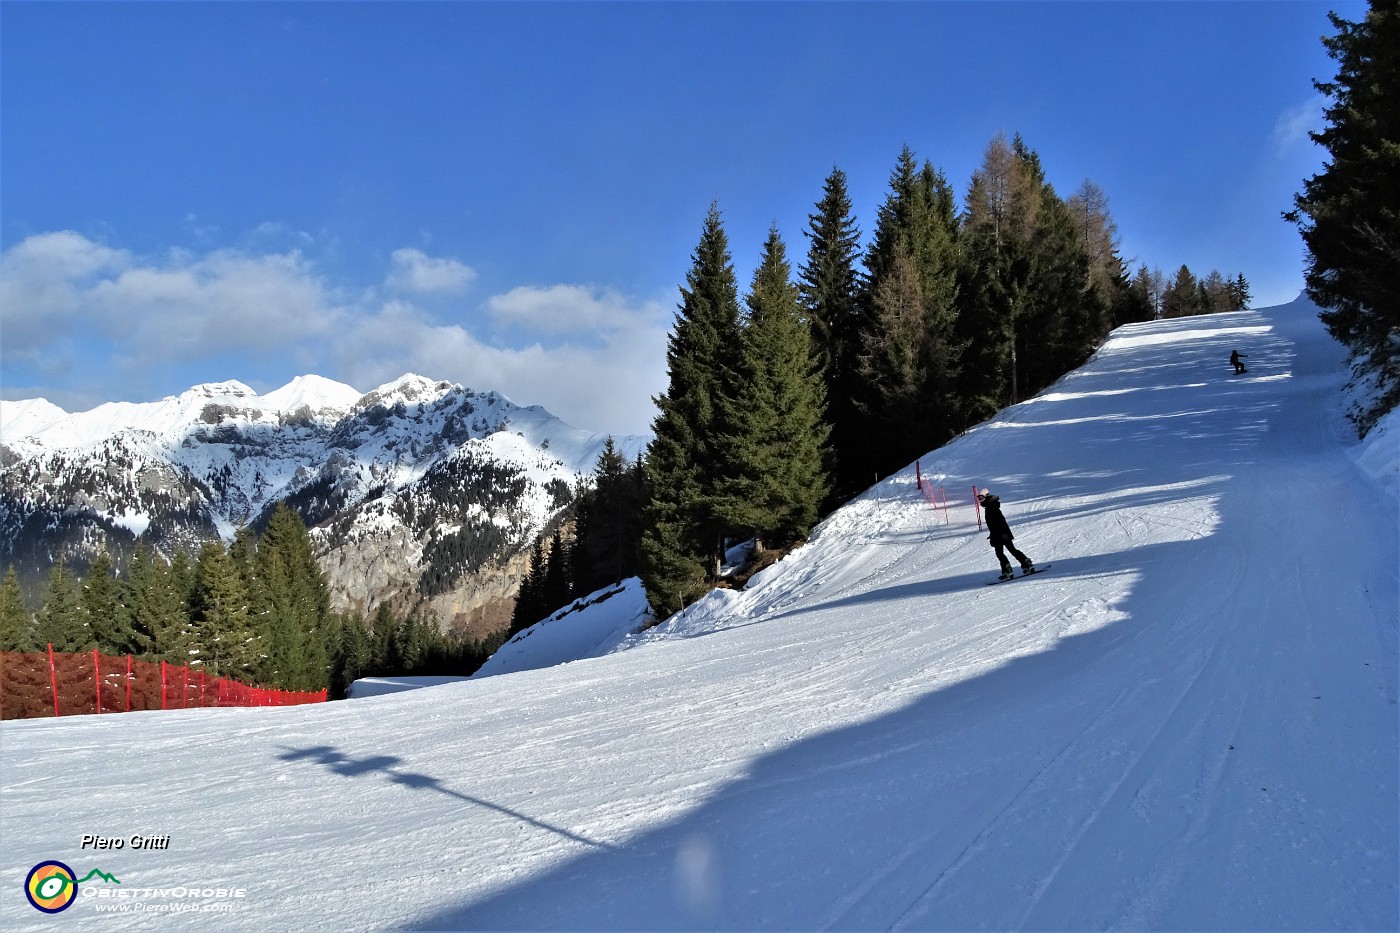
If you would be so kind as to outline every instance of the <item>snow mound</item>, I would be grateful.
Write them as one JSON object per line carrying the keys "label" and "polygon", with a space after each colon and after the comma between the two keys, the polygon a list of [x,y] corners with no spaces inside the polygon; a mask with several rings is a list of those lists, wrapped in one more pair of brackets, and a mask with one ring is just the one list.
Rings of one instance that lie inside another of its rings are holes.
{"label": "snow mound", "polygon": [[480,678],[553,666],[606,654],[642,628],[650,619],[650,612],[640,579],[631,578],[617,585],[605,588],[577,600],[543,620],[519,632],[494,653],[473,677]]}
{"label": "snow mound", "polygon": [[439,676],[402,676],[400,677],[370,677],[357,679],[350,686],[347,692],[347,699],[359,699],[457,683],[464,681],[465,677]]}

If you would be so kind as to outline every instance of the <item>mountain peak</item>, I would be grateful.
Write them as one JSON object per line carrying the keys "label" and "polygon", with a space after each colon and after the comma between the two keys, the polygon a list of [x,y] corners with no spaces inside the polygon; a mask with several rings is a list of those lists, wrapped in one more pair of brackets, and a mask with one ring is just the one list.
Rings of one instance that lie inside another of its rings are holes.
{"label": "mountain peak", "polygon": [[341,415],[350,411],[362,395],[358,390],[348,385],[314,374],[299,375],[285,385],[262,396],[262,401],[274,410],[291,413],[305,407],[314,413],[331,412]]}
{"label": "mountain peak", "polygon": [[251,398],[257,395],[256,391],[240,381],[234,380],[227,380],[221,382],[205,383],[193,386],[184,392],[180,397],[213,398]]}
{"label": "mountain peak", "polygon": [[410,404],[426,404],[459,387],[448,381],[439,381],[411,373],[407,373],[392,381],[384,384],[368,392],[355,403],[354,410],[363,411],[376,406],[390,407],[399,402]]}

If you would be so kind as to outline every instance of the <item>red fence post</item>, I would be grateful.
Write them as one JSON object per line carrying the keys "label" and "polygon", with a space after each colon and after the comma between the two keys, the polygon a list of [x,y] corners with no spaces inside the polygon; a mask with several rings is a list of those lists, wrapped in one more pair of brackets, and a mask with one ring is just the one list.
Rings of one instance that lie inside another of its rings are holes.
{"label": "red fence post", "polygon": [[51,676],[52,696],[53,700],[54,714],[56,718],[60,716],[56,676],[56,671],[52,643],[48,643],[48,654]]}
{"label": "red fence post", "polygon": [[93,649],[92,653],[94,668],[94,674],[96,701],[96,714],[101,714],[102,710],[100,669],[99,654],[97,649]]}
{"label": "red fence post", "polygon": [[131,665],[132,659],[131,655],[127,654],[126,658],[127,662],[126,683],[126,712],[130,712],[131,708],[131,693],[132,671]]}
{"label": "red fence post", "polygon": [[160,663],[161,679],[161,709],[164,710],[167,708],[166,672],[166,662],[163,658]]}

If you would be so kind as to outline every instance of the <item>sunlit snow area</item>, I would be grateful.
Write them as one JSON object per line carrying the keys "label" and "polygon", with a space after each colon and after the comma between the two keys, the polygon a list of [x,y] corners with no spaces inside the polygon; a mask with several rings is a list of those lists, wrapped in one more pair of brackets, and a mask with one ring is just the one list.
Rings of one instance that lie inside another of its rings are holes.
{"label": "sunlit snow area", "polygon": [[[1090,363],[921,460],[922,478],[948,490],[948,513],[929,507],[911,464],[830,516],[803,547],[738,590],[718,590],[673,619],[643,631],[637,585],[524,632],[478,677],[413,690],[364,688],[349,702],[275,709],[211,709],[5,722],[0,728],[1,927],[7,930],[302,930],[511,929],[1394,930],[1398,928],[1397,711],[1397,429],[1393,415],[1361,446],[1344,418],[1346,362],[1306,301],[1265,310],[1131,325],[1116,331]],[[998,492],[1020,547],[1049,572],[988,588],[998,566],[970,502],[973,485]],[[39,914],[21,893],[30,867],[50,858],[120,880],[89,879],[61,917]],[[83,849],[83,836],[169,836],[168,849]],[[1231,376],[1230,350],[1248,354],[1249,373]]]}

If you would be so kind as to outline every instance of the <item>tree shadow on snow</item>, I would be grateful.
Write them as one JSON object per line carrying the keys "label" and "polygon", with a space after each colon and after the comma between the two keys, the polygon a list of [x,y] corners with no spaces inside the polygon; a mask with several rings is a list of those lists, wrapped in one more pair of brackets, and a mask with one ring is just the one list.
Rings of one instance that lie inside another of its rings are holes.
{"label": "tree shadow on snow", "polygon": [[413,789],[433,791],[513,818],[533,827],[550,832],[585,846],[602,849],[613,849],[611,845],[588,838],[564,828],[553,825],[507,807],[463,793],[445,785],[440,779],[419,773],[402,770],[398,767],[403,760],[396,756],[380,755],[355,758],[329,746],[316,746],[302,749],[284,748],[279,760],[291,762],[309,762],[323,766],[336,774],[347,777],[382,776],[393,783]]}

